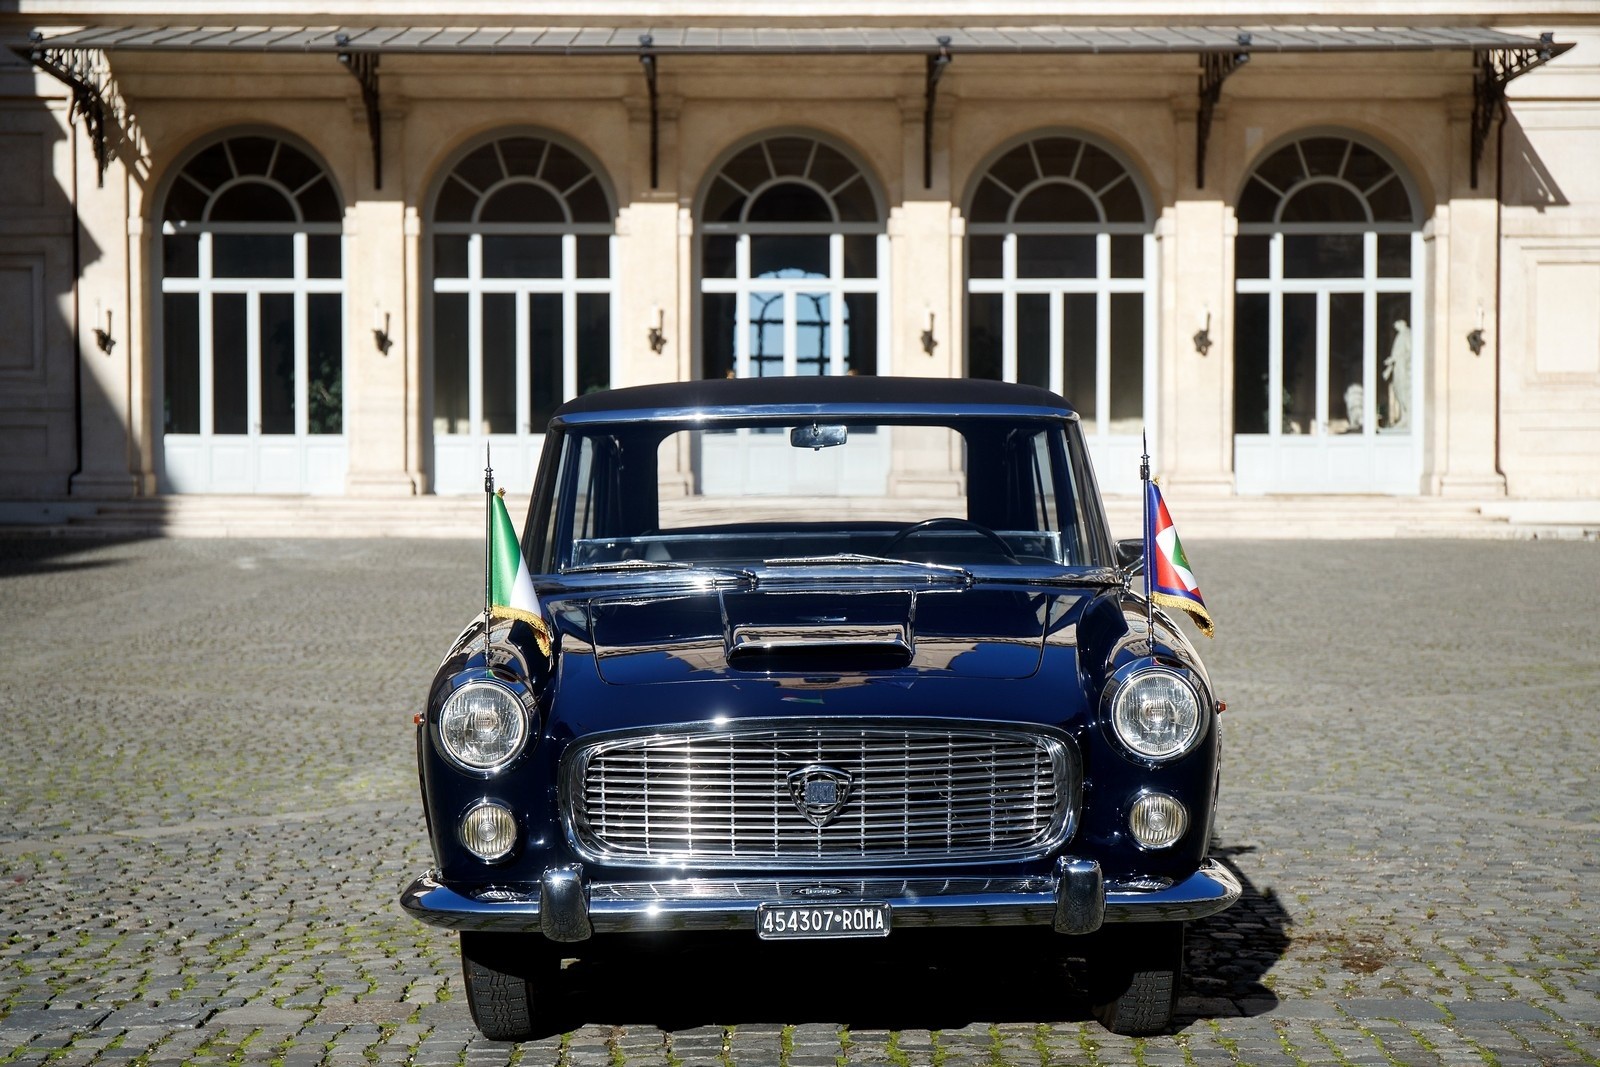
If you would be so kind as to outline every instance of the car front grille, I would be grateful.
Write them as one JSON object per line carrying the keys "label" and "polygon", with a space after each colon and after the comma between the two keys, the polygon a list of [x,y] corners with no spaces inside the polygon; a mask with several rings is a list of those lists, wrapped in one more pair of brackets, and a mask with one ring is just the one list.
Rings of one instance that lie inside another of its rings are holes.
{"label": "car front grille", "polygon": [[1076,751],[1065,739],[1035,729],[948,725],[918,727],[834,724],[800,727],[710,727],[592,742],[569,756],[565,778],[566,811],[574,842],[591,859],[728,866],[891,864],[1001,858],[1036,853],[1065,838],[1074,818],[1080,785]]}

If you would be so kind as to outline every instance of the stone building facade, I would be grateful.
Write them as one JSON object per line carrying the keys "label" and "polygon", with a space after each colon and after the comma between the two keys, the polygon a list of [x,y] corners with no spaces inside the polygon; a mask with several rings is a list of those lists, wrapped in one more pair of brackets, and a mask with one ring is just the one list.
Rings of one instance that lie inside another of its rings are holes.
{"label": "stone building facade", "polygon": [[[241,0],[168,10],[130,0],[19,0],[0,14],[0,269],[0,497],[101,499],[166,493],[405,494],[476,492],[486,443],[505,484],[527,484],[553,406],[589,389],[721,375],[857,373],[1011,378],[1057,388],[1081,411],[1104,489],[1130,491],[1145,430],[1159,471],[1191,492],[1600,497],[1600,16],[1558,3],[1332,5],[1313,20],[1267,1],[1254,10],[1121,0],[1079,9],[954,0],[766,5],[605,0],[583,6],[470,2],[441,19],[436,4]],[[896,484],[933,493],[959,475],[959,458],[899,449],[883,456]]]}

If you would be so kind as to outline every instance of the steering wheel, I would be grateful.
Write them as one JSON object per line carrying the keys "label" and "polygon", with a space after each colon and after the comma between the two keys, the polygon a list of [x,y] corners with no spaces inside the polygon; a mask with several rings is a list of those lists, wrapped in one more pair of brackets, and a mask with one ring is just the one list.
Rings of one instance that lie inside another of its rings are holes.
{"label": "steering wheel", "polygon": [[943,528],[953,528],[975,532],[997,547],[1007,559],[1016,562],[1017,558],[1010,546],[994,530],[967,519],[945,516],[930,518],[913,524],[897,532],[882,548],[883,555],[893,555],[895,550],[905,542],[922,533]]}

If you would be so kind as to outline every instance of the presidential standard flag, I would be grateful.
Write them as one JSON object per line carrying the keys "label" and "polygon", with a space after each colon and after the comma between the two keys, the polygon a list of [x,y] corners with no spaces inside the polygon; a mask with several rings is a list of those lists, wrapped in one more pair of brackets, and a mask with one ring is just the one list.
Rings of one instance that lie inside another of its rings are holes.
{"label": "presidential standard flag", "polygon": [[537,643],[542,653],[548,656],[550,649],[549,636],[511,518],[504,502],[502,492],[490,492],[490,513],[488,536],[488,578],[487,597],[489,617],[523,621],[534,629]]}
{"label": "presidential standard flag", "polygon": [[1155,603],[1187,612],[1205,637],[1214,637],[1214,625],[1201,596],[1199,588],[1159,489],[1154,480],[1146,480],[1146,518],[1147,568],[1150,599]]}

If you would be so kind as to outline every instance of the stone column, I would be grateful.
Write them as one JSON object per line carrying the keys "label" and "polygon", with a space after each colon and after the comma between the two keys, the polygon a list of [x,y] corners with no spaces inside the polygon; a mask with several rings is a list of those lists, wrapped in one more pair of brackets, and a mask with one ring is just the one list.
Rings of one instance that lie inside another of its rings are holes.
{"label": "stone column", "polygon": [[[1496,337],[1499,204],[1494,189],[1494,141],[1491,137],[1479,167],[1479,189],[1470,188],[1470,105],[1464,100],[1450,111],[1450,143],[1453,147],[1450,198],[1436,225],[1435,333],[1428,348],[1433,352],[1436,405],[1423,415],[1435,419],[1434,439],[1439,492],[1442,496],[1483,497],[1506,495],[1505,477],[1498,469],[1498,354],[1491,341]],[[1468,345],[1468,334],[1480,327],[1489,343],[1476,355]]]}
{"label": "stone column", "polygon": [[[354,202],[346,207],[346,318],[344,427],[348,450],[347,493],[352,496],[408,496],[418,492],[420,480],[407,444],[418,427],[411,393],[422,348],[407,295],[417,290],[412,281],[418,269],[416,239],[407,235],[403,138],[403,101],[385,95],[383,102],[383,189],[376,188],[370,166],[359,166]],[[356,158],[370,162],[365,111],[356,99],[351,106],[352,136],[362,143]],[[382,331],[389,339],[388,351],[382,350],[374,331]]]}
{"label": "stone column", "polygon": [[[934,114],[934,151],[930,187],[924,184],[924,96],[900,97],[902,139],[901,202],[891,209],[888,221],[890,252],[889,340],[887,353],[880,353],[879,375],[954,378],[964,373],[960,347],[953,334],[952,293],[961,272],[962,243],[953,239],[953,208],[950,184],[948,141],[953,100],[945,84]],[[904,429],[895,430],[890,486],[891,495],[913,497],[953,497],[962,494],[961,457],[944,432]],[[925,333],[932,344],[930,353],[924,342]]]}
{"label": "stone column", "polygon": [[[651,116],[648,95],[627,97],[629,158],[628,174],[618,176],[619,203],[616,275],[619,289],[616,347],[612,360],[614,387],[687,380],[697,375],[690,327],[693,317],[692,270],[693,232],[687,201],[693,198],[693,190],[679,192],[678,125],[682,99],[659,93],[656,105],[656,186],[651,187]],[[659,353],[652,343],[659,337]]]}
{"label": "stone column", "polygon": [[[1157,228],[1161,283],[1156,385],[1158,426],[1153,451],[1156,470],[1170,486],[1181,486],[1186,494],[1229,495],[1232,491],[1232,257],[1236,221],[1221,192],[1231,179],[1215,146],[1228,143],[1224,108],[1214,113],[1205,189],[1196,186],[1195,151],[1197,124],[1195,101],[1190,98],[1173,100],[1178,183],[1176,203],[1165,212]],[[1194,334],[1207,327],[1211,345],[1203,355],[1197,348]]]}
{"label": "stone column", "polygon": [[[952,282],[961,275],[961,243],[952,239],[954,206],[950,187],[948,139],[953,103],[947,89],[938,99],[934,120],[934,151],[931,187],[924,186],[924,98],[920,96],[900,98],[902,141],[901,203],[891,209],[888,222],[891,252],[890,338],[887,360],[880,358],[879,373],[906,376],[956,377],[962,374],[961,348],[953,335]],[[932,353],[926,350],[923,333],[931,331]]]}
{"label": "stone column", "polygon": [[[94,153],[81,123],[75,123],[79,275],[77,283],[77,321],[76,352],[79,363],[81,446],[79,470],[70,480],[69,494],[76,497],[110,498],[135,496],[142,486],[133,472],[139,465],[134,433],[134,367],[147,356],[130,328],[129,199],[129,174],[120,158],[111,160],[102,183]],[[103,331],[107,351],[95,330]]]}

